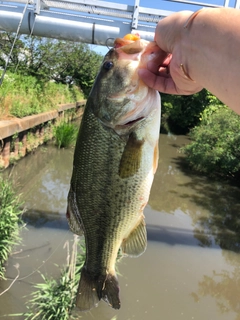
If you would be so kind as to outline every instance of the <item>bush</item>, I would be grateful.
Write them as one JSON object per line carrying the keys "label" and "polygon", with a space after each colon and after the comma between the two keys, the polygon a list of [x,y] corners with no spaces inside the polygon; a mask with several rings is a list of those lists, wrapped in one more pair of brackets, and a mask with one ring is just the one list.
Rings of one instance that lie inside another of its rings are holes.
{"label": "bush", "polygon": [[21,203],[19,197],[15,195],[11,182],[4,180],[0,177],[0,279],[5,277],[4,276],[5,271],[4,264],[7,259],[11,251],[12,246],[19,242],[18,232],[19,234],[19,224],[21,221],[21,214],[24,212],[20,208]]}
{"label": "bush", "polygon": [[207,110],[209,106],[216,105],[216,106],[223,105],[219,100],[205,89],[200,92],[196,94],[188,96],[182,96],[161,94],[162,100],[162,117],[161,132],[171,132],[177,134],[184,134],[188,133],[190,129],[197,125],[201,122],[202,114]]}
{"label": "bush", "polygon": [[196,170],[210,174],[214,174],[218,173],[227,176],[235,176],[240,173],[240,116],[236,114],[226,107],[221,107],[214,111],[203,115],[203,121],[201,125],[191,130],[190,135],[192,142],[181,149],[185,153],[190,164]]}
{"label": "bush", "polygon": [[69,147],[74,144],[76,143],[78,129],[76,125],[71,123],[61,122],[58,126],[54,128],[54,132],[55,142],[58,148],[64,148]]}

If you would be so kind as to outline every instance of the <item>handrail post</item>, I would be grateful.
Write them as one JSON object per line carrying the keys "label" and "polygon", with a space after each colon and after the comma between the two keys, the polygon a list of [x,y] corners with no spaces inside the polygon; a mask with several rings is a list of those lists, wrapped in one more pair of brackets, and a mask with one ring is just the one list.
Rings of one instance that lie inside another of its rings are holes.
{"label": "handrail post", "polygon": [[41,0],[34,0],[34,14],[40,14],[41,6]]}
{"label": "handrail post", "polygon": [[139,6],[140,0],[135,0],[134,9],[132,19],[132,29],[137,29],[138,23],[139,10]]}

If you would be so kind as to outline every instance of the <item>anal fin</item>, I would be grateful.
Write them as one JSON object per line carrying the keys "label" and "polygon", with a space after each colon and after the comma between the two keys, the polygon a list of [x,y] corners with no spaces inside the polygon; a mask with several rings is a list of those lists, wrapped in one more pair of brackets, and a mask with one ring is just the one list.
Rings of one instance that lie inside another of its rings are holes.
{"label": "anal fin", "polygon": [[128,255],[131,256],[136,257],[140,255],[146,250],[147,244],[147,235],[144,217],[143,215],[142,218],[140,222],[131,232],[127,238],[123,240],[121,248],[122,248],[123,253]]}

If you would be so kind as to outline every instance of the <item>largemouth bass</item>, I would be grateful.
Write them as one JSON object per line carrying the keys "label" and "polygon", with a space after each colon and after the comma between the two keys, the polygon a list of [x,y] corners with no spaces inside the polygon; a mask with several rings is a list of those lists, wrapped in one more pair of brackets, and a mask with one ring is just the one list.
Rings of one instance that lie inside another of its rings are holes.
{"label": "largemouth bass", "polygon": [[105,300],[110,306],[116,309],[120,309],[119,286],[115,270],[115,264],[119,249],[123,255],[136,257],[143,253],[146,249],[147,239],[143,211],[148,201],[151,186],[158,162],[158,142],[160,127],[160,96],[158,92],[146,86],[138,76],[138,68],[144,68],[149,60],[156,58],[159,50],[155,43],[139,39],[135,41],[123,38],[115,40],[114,48],[109,51],[105,57],[88,99],[80,127],[74,155],[73,169],[68,200],[67,216],[71,230],[77,234],[84,234],[86,246],[86,259],[81,274],[76,303],[77,307],[81,310],[88,310],[97,305],[101,299]]}

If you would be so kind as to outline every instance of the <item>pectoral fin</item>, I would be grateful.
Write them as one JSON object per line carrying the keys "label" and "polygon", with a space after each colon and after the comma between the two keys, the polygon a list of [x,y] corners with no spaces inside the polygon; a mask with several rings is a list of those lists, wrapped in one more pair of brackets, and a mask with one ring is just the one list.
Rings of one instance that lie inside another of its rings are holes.
{"label": "pectoral fin", "polygon": [[134,175],[136,173],[140,166],[142,157],[142,148],[144,141],[145,140],[140,140],[136,137],[135,133],[131,133],[128,140],[121,158],[119,168],[119,176],[122,178],[127,178]]}
{"label": "pectoral fin", "polygon": [[122,252],[130,256],[134,256],[136,257],[140,255],[146,250],[147,244],[147,233],[144,218],[142,215],[142,218],[139,224],[134,228],[130,234],[122,243]]}
{"label": "pectoral fin", "polygon": [[68,196],[68,202],[66,215],[68,222],[70,228],[72,232],[78,235],[83,235],[84,231],[82,230],[84,230],[81,222],[80,215],[77,205],[75,191],[74,193],[71,187],[70,188]]}

